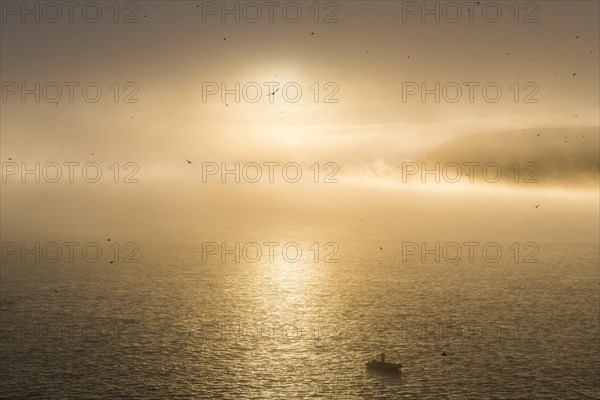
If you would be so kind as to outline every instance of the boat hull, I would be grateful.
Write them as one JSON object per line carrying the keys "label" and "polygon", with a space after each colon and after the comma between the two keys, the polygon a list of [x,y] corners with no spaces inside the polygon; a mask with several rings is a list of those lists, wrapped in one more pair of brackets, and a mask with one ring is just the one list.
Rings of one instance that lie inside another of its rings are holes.
{"label": "boat hull", "polygon": [[383,362],[374,360],[366,363],[366,366],[368,370],[374,370],[386,372],[393,372],[395,373],[400,372],[402,365],[398,363],[393,363]]}

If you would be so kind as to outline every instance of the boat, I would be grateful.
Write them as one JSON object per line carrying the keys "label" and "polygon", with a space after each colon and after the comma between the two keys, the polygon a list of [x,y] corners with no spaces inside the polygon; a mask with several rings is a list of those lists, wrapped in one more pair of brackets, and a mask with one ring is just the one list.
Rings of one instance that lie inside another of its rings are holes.
{"label": "boat", "polygon": [[366,366],[368,370],[373,370],[398,373],[403,365],[399,363],[393,363],[382,361],[372,360],[368,362],[367,361]]}

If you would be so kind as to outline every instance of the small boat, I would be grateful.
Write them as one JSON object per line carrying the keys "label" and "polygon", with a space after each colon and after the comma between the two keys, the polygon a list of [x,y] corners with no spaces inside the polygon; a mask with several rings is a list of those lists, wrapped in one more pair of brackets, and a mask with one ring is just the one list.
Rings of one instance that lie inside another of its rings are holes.
{"label": "small boat", "polygon": [[374,370],[388,372],[396,372],[394,373],[400,372],[400,370],[402,366],[402,364],[398,363],[391,363],[383,361],[382,361],[373,360],[366,363],[366,366],[368,370]]}

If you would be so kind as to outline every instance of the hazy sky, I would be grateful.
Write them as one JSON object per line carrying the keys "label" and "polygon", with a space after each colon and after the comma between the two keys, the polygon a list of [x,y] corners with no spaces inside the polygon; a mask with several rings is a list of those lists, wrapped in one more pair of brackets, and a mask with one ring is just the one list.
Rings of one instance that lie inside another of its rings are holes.
{"label": "hazy sky", "polygon": [[[63,2],[59,22],[51,23],[57,11],[40,2],[3,2],[1,32],[1,157],[3,163],[93,162],[102,164],[104,177],[100,183],[20,183],[19,174],[7,176],[2,189],[2,232],[59,225],[79,230],[87,224],[156,226],[234,223],[244,218],[285,220],[284,216],[345,221],[363,212],[373,214],[376,221],[389,221],[389,213],[409,210],[414,225],[419,218],[467,218],[463,213],[492,199],[499,210],[509,202],[524,205],[515,220],[530,212],[532,200],[551,202],[563,197],[584,203],[577,221],[598,220],[599,3],[595,1],[558,1],[520,2],[517,13],[513,1],[472,3],[472,23],[464,3],[397,1],[275,2],[272,23],[265,3],[144,1],[122,4],[117,16],[111,2],[98,2],[86,7],[86,17],[93,20],[96,3],[103,13],[96,24],[84,20],[83,2],[73,10],[73,23]],[[496,162],[502,165],[505,179],[498,183],[429,184],[402,182],[403,162]],[[298,162],[305,178],[297,184],[224,184],[202,182],[202,162],[261,163],[270,162]],[[512,184],[506,173],[516,161],[521,169],[528,162],[536,162],[538,184]],[[110,165],[135,162],[137,184],[112,183]],[[324,163],[335,163],[337,184],[311,183],[314,162],[325,176]],[[103,91],[98,102],[86,101],[81,87],[91,82]],[[231,91],[237,83],[248,90],[236,103],[235,95],[220,96],[221,84]],[[431,89],[439,82],[439,103],[432,93],[421,99],[422,84]],[[22,85],[32,90],[39,81],[39,104],[31,94],[21,98]],[[457,213],[431,209],[441,199]],[[438,23],[433,14],[420,15],[425,8],[440,11]],[[222,15],[224,8],[240,10],[238,23],[234,14]],[[72,103],[65,82],[74,82]],[[256,17],[256,6],[263,12],[257,23],[248,21]],[[56,105],[55,86],[64,89]],[[270,85],[279,85],[279,90],[268,97]],[[256,87],[261,88],[261,97],[253,103]],[[292,102],[298,87],[303,91],[297,102]],[[498,86],[503,94],[492,102]],[[22,15],[24,6],[35,11]],[[303,14],[293,23],[298,8]],[[453,23],[457,10],[462,16]],[[214,87],[219,93],[206,95]]]}

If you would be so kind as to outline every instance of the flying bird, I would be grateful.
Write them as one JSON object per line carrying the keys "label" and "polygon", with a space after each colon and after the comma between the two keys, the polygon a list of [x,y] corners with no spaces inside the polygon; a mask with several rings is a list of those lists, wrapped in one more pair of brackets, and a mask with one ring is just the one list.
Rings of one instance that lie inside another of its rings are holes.
{"label": "flying bird", "polygon": [[186,160],[188,164],[192,164],[192,162],[191,161],[186,159]]}
{"label": "flying bird", "polygon": [[536,208],[540,208],[538,207],[542,204],[538,204],[533,206]]}
{"label": "flying bird", "polygon": [[278,87],[275,91],[267,95],[270,96],[271,96],[275,94],[279,89]]}

